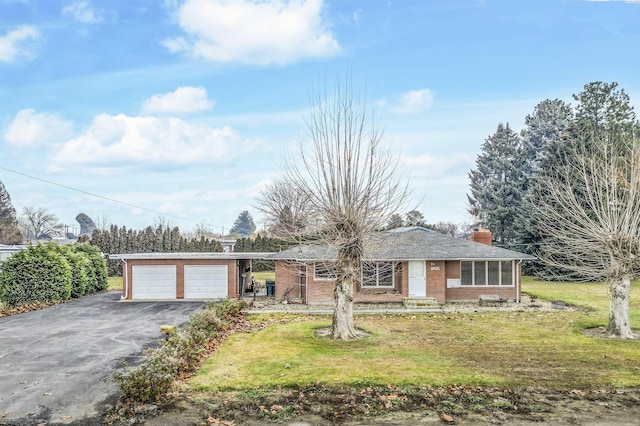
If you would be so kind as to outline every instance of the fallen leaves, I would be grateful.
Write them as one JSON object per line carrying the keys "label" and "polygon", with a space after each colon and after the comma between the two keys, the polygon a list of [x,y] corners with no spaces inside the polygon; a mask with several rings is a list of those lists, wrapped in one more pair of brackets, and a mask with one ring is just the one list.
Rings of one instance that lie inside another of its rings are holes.
{"label": "fallen leaves", "polygon": [[452,416],[445,414],[444,413],[441,417],[444,422],[448,423],[452,423],[454,422],[454,418]]}
{"label": "fallen leaves", "polygon": [[24,313],[49,307],[63,302],[59,301],[45,301],[43,302],[33,302],[27,303],[14,307],[7,307],[0,309],[0,317],[10,316],[17,314]]}

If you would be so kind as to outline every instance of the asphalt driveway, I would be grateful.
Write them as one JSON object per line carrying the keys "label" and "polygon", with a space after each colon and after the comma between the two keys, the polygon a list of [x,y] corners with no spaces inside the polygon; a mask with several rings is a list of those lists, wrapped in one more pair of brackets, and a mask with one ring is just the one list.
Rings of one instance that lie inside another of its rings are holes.
{"label": "asphalt driveway", "polygon": [[121,359],[134,364],[140,357],[142,349],[156,344],[162,337],[159,329],[162,324],[178,325],[185,322],[190,313],[203,306],[203,302],[120,302],[120,293],[109,292],[90,296],[41,310],[0,318],[0,424],[74,423],[81,424],[100,424],[99,419],[107,405],[114,403],[118,393],[117,384],[102,381],[121,365]]}

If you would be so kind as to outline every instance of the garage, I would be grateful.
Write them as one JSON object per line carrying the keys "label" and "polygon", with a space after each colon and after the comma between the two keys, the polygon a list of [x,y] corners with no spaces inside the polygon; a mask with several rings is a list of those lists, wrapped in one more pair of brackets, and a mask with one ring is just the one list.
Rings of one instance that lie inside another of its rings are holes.
{"label": "garage", "polygon": [[184,265],[184,299],[210,299],[227,298],[228,294],[228,269],[227,265]]}
{"label": "garage", "polygon": [[244,290],[243,285],[251,279],[252,259],[265,259],[271,253],[209,252],[196,252],[194,253],[146,253],[110,254],[109,259],[123,262],[123,281],[122,300],[184,300],[225,299],[231,297],[241,297]]}
{"label": "garage", "polygon": [[150,300],[157,299],[176,299],[176,265],[137,265],[132,267],[132,278],[133,286],[132,291],[134,299]]}

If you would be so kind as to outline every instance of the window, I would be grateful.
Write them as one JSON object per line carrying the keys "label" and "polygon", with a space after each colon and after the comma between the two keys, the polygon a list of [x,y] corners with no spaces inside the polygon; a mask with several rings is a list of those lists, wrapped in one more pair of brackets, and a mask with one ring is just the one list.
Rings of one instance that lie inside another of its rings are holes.
{"label": "window", "polygon": [[460,261],[461,275],[461,286],[513,286],[514,282],[514,274],[513,261],[482,261]]}
{"label": "window", "polygon": [[336,269],[336,265],[332,263],[318,262],[320,263],[314,263],[314,280],[322,281],[323,280],[334,280],[337,278]]}
{"label": "window", "polygon": [[394,287],[394,262],[368,262],[363,264],[362,281],[362,287]]}

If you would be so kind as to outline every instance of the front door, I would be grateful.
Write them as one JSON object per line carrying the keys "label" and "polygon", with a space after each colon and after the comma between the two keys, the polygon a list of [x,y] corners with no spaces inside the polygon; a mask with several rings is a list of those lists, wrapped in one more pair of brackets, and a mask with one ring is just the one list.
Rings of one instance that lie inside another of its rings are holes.
{"label": "front door", "polygon": [[408,279],[409,283],[409,297],[426,297],[426,265],[425,261],[408,261],[409,277]]}

